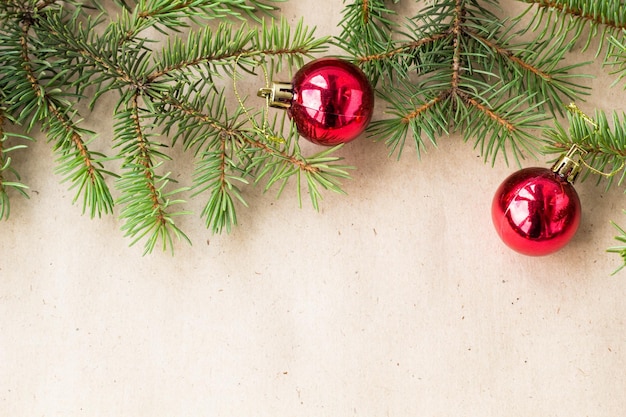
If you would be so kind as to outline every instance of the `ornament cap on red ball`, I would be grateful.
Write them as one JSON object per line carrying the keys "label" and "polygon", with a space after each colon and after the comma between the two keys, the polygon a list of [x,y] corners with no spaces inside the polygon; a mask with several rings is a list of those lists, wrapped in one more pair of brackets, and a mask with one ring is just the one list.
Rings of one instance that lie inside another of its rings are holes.
{"label": "ornament cap on red ball", "polygon": [[316,144],[332,146],[351,141],[364,132],[372,118],[374,103],[373,90],[366,76],[360,68],[350,62],[335,58],[322,58],[310,62],[303,66],[294,76],[291,83],[278,82],[267,88],[260,89],[258,95],[269,98],[271,106],[286,109],[294,122],[300,135]]}
{"label": "ornament cap on red ball", "polygon": [[492,219],[497,232],[505,244],[514,250],[525,255],[536,256],[548,255],[561,249],[573,238],[580,224],[581,216],[580,200],[573,184],[580,170],[580,166],[575,154],[583,150],[572,148],[568,153],[562,156],[552,168],[525,168],[510,175],[497,190],[492,203]]}

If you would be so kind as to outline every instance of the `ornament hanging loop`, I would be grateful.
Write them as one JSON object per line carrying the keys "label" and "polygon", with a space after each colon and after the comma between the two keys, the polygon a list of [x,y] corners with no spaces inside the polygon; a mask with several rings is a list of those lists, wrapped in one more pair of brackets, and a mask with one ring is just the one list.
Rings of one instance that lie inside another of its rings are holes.
{"label": "ornament hanging loop", "polygon": [[[615,168],[612,172],[606,173],[599,170],[588,164],[583,158],[588,152],[577,144],[573,144],[569,151],[558,160],[552,168],[554,172],[565,178],[571,183],[575,181],[583,166],[591,172],[598,175],[608,178],[612,177],[623,170],[626,165],[626,160],[622,159],[619,167]],[[571,103],[565,107],[572,113],[580,117],[588,123],[594,128],[594,133],[598,133],[600,129],[596,121],[583,112],[575,103]]]}
{"label": "ornament hanging loop", "polygon": [[576,181],[584,163],[582,157],[588,152],[576,144],[573,144],[568,151],[560,157],[552,167],[552,171],[572,184]]}
{"label": "ornament hanging loop", "polygon": [[572,102],[568,105],[566,107],[570,112],[579,116],[580,117],[592,126],[594,127],[595,131],[599,131],[599,127],[597,123],[590,117],[581,110],[576,104]]}
{"label": "ornament hanging loop", "polygon": [[273,82],[270,87],[260,88],[257,94],[260,97],[266,98],[268,100],[269,106],[277,108],[287,109],[291,107],[291,103],[294,96],[292,85],[288,83],[278,82]]}

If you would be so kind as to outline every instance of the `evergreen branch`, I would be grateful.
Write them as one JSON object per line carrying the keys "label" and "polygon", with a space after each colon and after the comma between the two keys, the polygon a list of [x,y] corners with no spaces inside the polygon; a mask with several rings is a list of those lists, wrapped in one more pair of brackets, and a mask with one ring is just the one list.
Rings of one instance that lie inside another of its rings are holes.
{"label": "evergreen branch", "polygon": [[617,268],[613,273],[613,275],[617,274],[620,271],[626,267],[626,231],[616,223],[612,222],[613,226],[614,226],[620,234],[614,238],[621,244],[611,247],[606,252],[612,253],[616,253],[621,257],[622,261],[622,265]]}
{"label": "evergreen branch", "polygon": [[[235,137],[243,144],[248,145],[247,153],[255,153],[260,152],[265,155],[273,157],[285,161],[301,170],[310,171],[315,169],[308,164],[302,159],[293,154],[289,153],[286,149],[280,150],[273,147],[267,142],[258,138],[259,132],[254,130],[250,133],[249,128],[244,128],[243,124],[238,123],[228,126],[219,121],[215,116],[205,113],[197,107],[198,102],[194,104],[184,102],[172,97],[165,97],[165,103],[169,105],[169,109],[179,112],[181,114],[171,113],[168,116],[180,122],[182,115],[186,120],[184,122],[190,125],[194,123],[198,125],[204,125],[211,130],[210,134],[213,138],[218,137]],[[276,136],[271,131],[267,131],[266,136]],[[221,106],[210,106],[213,108]],[[237,120],[237,118],[233,118],[230,120]],[[202,142],[207,139],[201,139]]]}
{"label": "evergreen branch", "polygon": [[[572,74],[572,70],[584,64],[560,65],[567,48],[554,49],[547,43],[528,42],[515,46],[510,43],[515,36],[514,26],[507,28],[491,10],[498,5],[495,1],[455,0],[442,0],[429,3],[412,20],[402,34],[407,39],[387,42],[386,49],[367,55],[356,55],[355,59],[376,79],[383,77],[387,78],[381,88],[383,97],[389,104],[390,119],[374,122],[369,131],[376,137],[384,137],[392,153],[401,154],[407,135],[413,134],[418,155],[425,144],[422,135],[435,145],[437,137],[450,131],[463,130],[465,141],[473,134],[475,143],[486,159],[502,153],[508,161],[507,150],[512,153],[516,161],[537,149],[535,136],[529,132],[540,127],[539,121],[546,119],[545,109],[555,113],[562,111],[562,98],[576,100],[587,91],[576,82],[580,75]],[[364,51],[358,46],[361,39],[341,39],[341,45],[355,54]],[[416,83],[407,83],[400,80],[408,78],[414,70],[420,75]],[[383,74],[398,73],[398,81]],[[357,32],[346,29],[343,36],[351,36]],[[352,20],[356,14],[354,10],[349,12]],[[541,94],[527,94],[536,90]],[[389,27],[392,36],[395,28]]]}
{"label": "evergreen branch", "polygon": [[[549,40],[558,48],[570,46],[579,41],[583,41],[583,50],[588,49],[594,39],[600,39],[596,54],[599,55],[602,49],[606,48],[607,56],[611,54],[612,46],[607,40],[612,36],[618,36],[626,27],[626,17],[622,0],[607,0],[590,3],[586,0],[520,0],[531,5],[526,13],[522,14],[519,19],[523,17],[531,10],[536,10],[529,24],[525,24],[526,28],[522,33],[531,30],[539,40]],[[558,39],[558,43],[553,42]]]}
{"label": "evergreen branch", "polygon": [[[197,87],[189,89],[186,95],[183,89],[174,89],[174,95],[166,95],[162,97],[162,109],[157,116],[155,124],[163,126],[163,134],[171,137],[173,146],[180,138],[186,151],[193,148],[196,155],[208,151],[209,143],[219,135],[232,136],[237,136],[242,129],[245,122],[239,121],[241,114],[240,108],[233,117],[228,115],[223,89],[219,94],[200,94],[192,96],[191,92],[204,89]],[[230,121],[225,125],[224,120]]]}
{"label": "evergreen branch", "polygon": [[190,31],[186,43],[177,38],[169,42],[162,52],[155,59],[155,70],[146,78],[146,82],[150,83],[160,78],[167,76],[172,79],[176,79],[183,73],[201,65],[207,66],[206,74],[213,74],[218,70],[218,66],[235,59],[246,51],[246,47],[253,35],[253,31],[243,25],[237,30],[233,32],[231,24],[221,23],[215,32],[209,27],[205,28],[198,32]]}
{"label": "evergreen branch", "polygon": [[450,87],[453,93],[456,93],[459,87],[461,76],[462,66],[461,68],[462,47],[463,25],[465,18],[466,11],[463,0],[456,0],[454,7],[453,23],[450,28],[450,33],[453,40],[452,45],[453,52],[452,57],[452,78]]}
{"label": "evergreen branch", "polygon": [[[176,125],[177,131],[171,135],[174,144],[180,137],[186,150],[194,147],[196,156],[199,157],[194,174],[194,197],[209,190],[210,194],[200,216],[205,218],[206,227],[219,234],[225,229],[230,232],[232,226],[237,224],[235,200],[239,200],[247,208],[247,204],[235,182],[245,184],[249,183],[246,179],[245,164],[239,160],[241,156],[241,133],[243,122],[238,122],[240,111],[232,118],[226,112],[224,93],[213,95],[209,102],[209,95],[198,95],[191,97],[180,89],[176,96],[163,96],[164,109],[156,124],[163,125],[164,134],[170,134],[170,129]],[[196,91],[195,87],[188,92]],[[199,92],[205,88],[198,88]],[[206,108],[206,112],[199,110]]]}
{"label": "evergreen branch", "polygon": [[[38,12],[42,11],[45,9],[50,8],[50,6],[57,5],[58,0],[28,0],[24,1],[12,0],[3,0],[0,4],[0,11],[4,12],[7,15],[12,17],[18,15],[27,20]],[[77,7],[81,4],[71,0],[67,2],[69,6]]]}
{"label": "evergreen branch", "polygon": [[114,0],[115,3],[122,7],[123,11],[129,12],[132,11],[132,7],[128,4],[126,0]]}
{"label": "evergreen branch", "polygon": [[[278,9],[266,1],[254,0],[222,0],[218,1],[212,0],[143,0],[138,3],[136,14],[140,19],[151,20],[156,20],[160,24],[167,28],[177,30],[182,26],[186,26],[185,19],[190,19],[197,22],[200,20],[222,19],[230,17],[243,19],[242,13],[258,21],[260,20],[256,14],[259,12],[268,14]],[[274,2],[283,0],[269,0]]]}
{"label": "evergreen branch", "polygon": [[[606,63],[615,67],[612,73],[617,75],[616,83],[626,78],[626,30],[623,30],[621,38],[611,37],[610,41],[613,46],[612,50],[608,55]],[[626,89],[626,84],[624,88]]]}
{"label": "evergreen branch", "polygon": [[120,154],[125,155],[122,167],[124,171],[116,183],[122,194],[116,203],[124,206],[119,216],[126,222],[122,227],[128,237],[133,238],[131,245],[147,236],[143,254],[152,252],[159,241],[164,250],[173,249],[173,237],[189,241],[188,237],[175,225],[173,218],[188,213],[181,211],[170,213],[168,209],[185,201],[170,198],[186,190],[183,188],[167,192],[165,188],[170,183],[169,174],[158,176],[155,170],[161,165],[161,161],[169,159],[167,155],[155,149],[163,145],[150,141],[150,136],[141,122],[142,114],[139,104],[140,92],[136,91],[133,95],[127,109],[116,115],[117,122],[115,127],[116,147],[120,148]]}
{"label": "evergreen branch", "polygon": [[247,207],[247,204],[235,182],[247,184],[245,169],[239,167],[234,155],[236,155],[238,146],[238,135],[221,132],[216,138],[217,149],[204,152],[197,165],[194,177],[196,191],[194,196],[210,189],[210,195],[200,216],[206,219],[206,227],[211,228],[214,233],[221,233],[225,228],[229,233],[232,226],[237,224],[237,219],[234,198]]}
{"label": "evergreen branch", "polygon": [[103,169],[103,163],[109,159],[103,154],[90,151],[87,147],[87,143],[83,139],[83,134],[95,135],[93,133],[76,127],[69,116],[51,103],[49,110],[53,117],[49,118],[43,122],[48,134],[49,140],[57,142],[54,148],[59,155],[57,161],[59,165],[56,171],[63,176],[63,180],[72,182],[70,189],[77,188],[73,203],[82,197],[83,203],[83,214],[88,208],[91,218],[112,212],[114,202],[104,178],[105,174],[116,176],[112,173]]}
{"label": "evergreen branch", "polygon": [[[12,161],[10,155],[13,151],[26,148],[26,145],[22,145],[6,146],[10,137],[17,137],[28,140],[32,139],[22,135],[13,134],[6,132],[4,128],[7,121],[7,116],[0,107],[0,220],[7,220],[10,215],[10,204],[9,189],[13,189],[26,198],[30,197],[26,192],[27,186],[20,182],[21,179],[19,174],[11,165]],[[14,181],[9,179],[9,175],[14,177]]]}
{"label": "evergreen branch", "polygon": [[38,23],[42,27],[37,33],[45,40],[46,44],[61,44],[67,58],[73,60],[65,64],[74,66],[79,78],[73,81],[73,85],[78,85],[84,88],[89,85],[107,83],[111,85],[109,89],[114,88],[119,89],[126,86],[135,87],[139,85],[145,66],[146,50],[140,47],[127,47],[123,40],[123,34],[115,30],[118,26],[114,25],[108,26],[103,35],[99,35],[96,29],[102,22],[101,18],[92,19],[89,15],[83,20],[74,19],[66,20],[63,13],[50,13]]}
{"label": "evergreen branch", "polygon": [[495,65],[499,68],[496,76],[506,82],[513,83],[512,87],[519,91],[538,91],[542,93],[535,95],[537,99],[536,103],[545,105],[554,114],[563,114],[562,99],[576,100],[588,93],[588,88],[580,86],[579,79],[587,76],[573,73],[571,71],[589,63],[585,62],[558,67],[558,63],[564,59],[565,49],[559,49],[548,43],[540,43],[532,42],[516,50],[512,47],[504,46],[493,39],[468,30],[467,34],[481,46],[483,47],[484,61],[480,60],[478,65],[486,67]]}
{"label": "evergreen branch", "polygon": [[[49,140],[55,142],[55,150],[59,155],[59,172],[63,174],[65,180],[70,180],[73,184],[71,188],[78,188],[73,202],[82,196],[83,200],[83,213],[89,208],[91,217],[100,216],[111,212],[113,203],[109,190],[105,183],[103,175],[108,173],[102,169],[102,155],[90,152],[82,135],[91,133],[77,127],[73,119],[75,113],[72,109],[71,104],[59,98],[60,91],[55,89],[49,92],[40,82],[35,74],[43,72],[35,70],[35,62],[30,58],[29,38],[30,23],[26,22],[22,24],[19,38],[21,77],[14,83],[19,99],[14,102],[11,108],[16,109],[21,108],[19,120],[21,124],[28,120],[27,124],[31,129],[36,122],[43,121],[43,130],[47,133]],[[11,84],[5,86],[10,89]]]}
{"label": "evergreen branch", "polygon": [[315,29],[304,25],[304,20],[300,19],[294,28],[286,19],[282,18],[277,22],[273,20],[263,22],[260,30],[253,30],[254,36],[251,43],[251,50],[242,55],[241,58],[253,57],[269,65],[268,77],[273,77],[274,73],[281,71],[283,62],[287,64],[290,69],[296,66],[302,66],[304,62],[303,57],[311,57],[326,51],[330,38],[326,37],[316,38]]}
{"label": "evergreen branch", "polygon": [[435,106],[442,101],[447,100],[450,95],[450,90],[444,90],[438,95],[432,99],[417,107],[413,111],[406,115],[402,117],[401,122],[407,124],[411,122],[411,120],[420,118],[426,112],[431,109]]}
{"label": "evergreen branch", "polygon": [[[271,0],[195,0],[167,2],[160,0],[117,0],[122,10],[118,19],[104,25],[106,14],[95,18],[83,10],[89,2],[26,1],[0,4],[0,87],[8,112],[29,129],[40,122],[58,156],[59,172],[77,188],[76,198],[83,196],[84,208],[90,206],[92,215],[111,211],[114,203],[121,205],[122,229],[134,244],[144,238],[146,254],[159,244],[165,249],[173,248],[174,237],[189,240],[173,221],[175,217],[185,213],[172,208],[184,202],[176,197],[187,188],[169,191],[172,181],[169,176],[158,173],[169,158],[155,138],[157,128],[172,136],[172,145],[179,139],[185,149],[192,149],[198,158],[194,179],[194,191],[212,193],[202,214],[216,233],[236,223],[235,202],[246,203],[238,187],[251,179],[284,185],[284,171],[267,174],[264,163],[280,163],[306,178],[313,203],[317,208],[321,188],[341,192],[339,181],[347,176],[346,168],[336,163],[341,159],[326,153],[305,159],[300,153],[293,130],[287,146],[274,141],[275,134],[251,119],[259,114],[242,107],[231,113],[225,111],[226,103],[213,82],[213,77],[237,77],[236,68],[253,73],[259,64],[270,68],[268,75],[280,70],[285,63],[292,67],[303,63],[304,58],[326,50],[329,38],[316,38],[313,30],[300,23],[292,28],[286,20],[266,22],[259,28],[242,25],[239,29],[225,22],[213,30],[193,30],[185,42],[174,40],[158,55],[152,51],[149,39],[142,35],[147,28],[175,31],[211,9],[220,12],[213,17],[234,16],[276,10]],[[122,162],[119,176],[104,170],[103,165],[110,159],[87,148],[94,133],[80,128],[75,106],[90,93],[92,107],[101,95],[113,89],[119,93],[114,119],[114,148]],[[13,173],[8,152],[21,148],[5,146],[1,145],[2,189],[20,184],[5,175]],[[120,197],[114,202],[104,182],[104,173],[116,176]]]}
{"label": "evergreen branch", "polygon": [[[197,32],[190,32],[186,42],[176,39],[168,44],[156,59],[155,71],[145,79],[148,84],[164,77],[172,79],[193,74],[197,77],[199,70],[210,81],[212,74],[217,74],[222,67],[234,68],[235,63],[248,71],[258,63],[254,60],[272,60],[270,75],[281,69],[280,63],[284,58],[290,66],[303,63],[302,57],[325,51],[328,38],[315,38],[313,30],[303,25],[302,19],[293,30],[285,19],[281,19],[278,25],[272,23],[268,25],[264,22],[261,28],[251,28],[244,24],[238,30],[233,30],[232,25],[224,23],[220,24],[214,33],[209,27]],[[280,59],[275,63],[275,58]]]}
{"label": "evergreen branch", "polygon": [[535,5],[541,9],[551,12],[557,12],[559,17],[564,19],[570,17],[578,20],[582,20],[594,26],[602,25],[621,30],[626,28],[626,16],[623,12],[623,2],[620,0],[608,0],[594,3],[592,8],[583,0],[522,0],[523,2]]}
{"label": "evergreen branch", "polygon": [[554,127],[545,131],[546,146],[543,153],[550,154],[561,154],[575,144],[586,152],[585,159],[586,165],[592,168],[592,170],[586,169],[581,177],[584,179],[595,172],[591,171],[610,173],[610,175],[598,175],[598,183],[606,177],[608,189],[618,179],[617,184],[621,185],[626,177],[626,170],[624,166],[626,159],[626,114],[618,115],[615,111],[610,119],[603,111],[597,111],[591,120],[581,113],[575,112],[568,115],[568,128],[556,121]]}
{"label": "evergreen branch", "polygon": [[[362,14],[364,5],[357,1],[346,7],[342,24],[342,33],[336,41],[341,48],[351,53],[355,60],[362,68],[375,86],[381,78],[391,81],[396,74],[399,79],[407,78],[410,65],[414,62],[418,64],[420,55],[428,55],[433,50],[441,50],[439,43],[446,44],[449,40],[450,30],[437,33],[426,33],[417,25],[407,28],[403,35],[408,39],[404,40],[396,40],[393,36],[398,26],[385,17],[394,14],[381,0],[370,0],[367,4],[367,10],[371,11],[367,18]],[[376,19],[371,18],[376,15]]]}
{"label": "evergreen branch", "polygon": [[[340,181],[349,178],[348,171],[352,167],[336,163],[343,158],[330,156],[342,147],[341,145],[327,149],[319,153],[306,158],[301,154],[297,141],[298,133],[292,128],[282,142],[276,142],[273,146],[268,142],[260,140],[254,135],[247,132],[242,135],[243,139],[249,146],[247,153],[251,154],[250,171],[254,170],[255,184],[266,180],[265,191],[278,184],[278,196],[280,196],[290,178],[296,175],[296,189],[300,206],[302,202],[302,184],[304,176],[312,206],[319,211],[319,203],[322,197],[319,187],[338,193],[343,193]],[[272,137],[278,137],[272,133],[276,128],[276,118],[268,133]],[[285,123],[284,117],[281,124]]]}
{"label": "evergreen branch", "polygon": [[415,64],[418,73],[427,73],[434,67],[429,67],[432,63],[429,58],[436,56],[440,52],[445,50],[451,45],[450,31],[428,35],[419,39],[410,40],[400,44],[395,43],[393,48],[389,48],[389,44],[384,45],[380,44],[380,48],[375,51],[369,50],[367,55],[357,55],[356,61],[362,68],[365,73],[373,80],[373,84],[377,84],[379,79],[386,79],[391,83],[393,79],[389,74],[396,74],[398,79],[403,79],[408,77],[410,72],[411,62]]}
{"label": "evergreen branch", "polygon": [[490,155],[494,164],[497,155],[501,152],[507,164],[509,152],[513,154],[515,161],[519,165],[525,154],[535,154],[538,149],[538,141],[532,132],[541,129],[541,122],[546,121],[546,115],[538,109],[541,104],[532,104],[533,95],[507,98],[505,93],[510,88],[506,86],[484,93],[482,98],[479,99],[460,89],[457,93],[465,108],[461,111],[462,121],[456,129],[463,131],[464,141],[475,140],[475,149],[479,147],[486,160]]}
{"label": "evergreen branch", "polygon": [[371,55],[359,56],[356,58],[357,63],[362,64],[373,61],[382,61],[391,59],[398,55],[403,54],[411,53],[418,50],[423,46],[448,37],[450,33],[448,31],[441,33],[435,34],[431,36],[405,43],[393,49],[383,52]]}
{"label": "evergreen branch", "polygon": [[[380,79],[384,79],[390,77],[397,72],[401,78],[404,74],[404,66],[401,62],[401,58],[409,47],[393,47],[396,43],[392,36],[393,31],[397,28],[397,24],[391,19],[395,12],[389,8],[384,0],[357,0],[345,6],[340,24],[342,32],[335,42],[340,48],[351,53],[375,87]],[[382,59],[382,54],[389,55],[387,59]]]}
{"label": "evergreen branch", "polygon": [[410,133],[414,138],[416,150],[419,156],[425,145],[422,137],[426,136],[432,144],[436,146],[438,137],[448,132],[450,108],[450,90],[444,90],[432,96],[415,94],[419,87],[402,83],[395,87],[390,87],[388,92],[383,93],[382,97],[392,105],[387,112],[394,117],[372,122],[369,130],[375,138],[384,138],[390,154],[396,153],[399,160],[403,151],[407,137]]}
{"label": "evergreen branch", "polygon": [[387,7],[384,0],[358,0],[349,4],[344,8],[342,19],[339,24],[342,28],[343,32],[340,38],[345,39],[349,37],[359,36],[362,41],[370,40],[391,31],[395,24],[390,18],[396,13]]}
{"label": "evergreen branch", "polygon": [[[301,204],[301,187],[300,180],[304,175],[313,206],[318,209],[321,196],[319,187],[341,193],[340,179],[348,178],[347,167],[336,163],[341,158],[329,156],[335,149],[307,158],[302,156],[296,142],[298,135],[293,131],[285,138],[279,141],[271,138],[278,137],[276,119],[264,132],[256,128],[250,128],[238,121],[240,113],[230,118],[223,111],[222,99],[206,104],[206,99],[195,99],[193,103],[181,101],[181,97],[165,97],[166,110],[165,131],[169,132],[170,124],[175,120],[178,127],[183,126],[184,134],[180,130],[174,134],[174,139],[182,136],[185,149],[194,146],[199,157],[194,176],[194,196],[208,191],[210,194],[201,214],[205,219],[207,227],[217,234],[225,229],[229,231],[237,222],[235,202],[239,201],[243,206],[248,206],[237,184],[249,184],[248,177],[253,177],[256,184],[266,180],[265,192],[278,183],[280,196],[289,178],[294,176],[298,177],[297,192]],[[186,126],[192,127],[194,133],[188,136]],[[285,119],[278,129],[284,130]],[[223,120],[231,120],[227,125]],[[200,109],[207,108],[208,112]]]}
{"label": "evergreen branch", "polygon": [[[186,125],[204,125],[208,128],[207,137],[212,139],[208,149],[214,149],[204,153],[195,180],[194,188],[204,191],[210,188],[212,193],[203,212],[210,227],[215,231],[237,224],[233,206],[233,197],[246,205],[239,189],[233,185],[233,181],[247,185],[246,176],[252,176],[257,184],[264,180],[266,181],[265,191],[279,183],[279,196],[289,178],[295,175],[300,179],[302,174],[306,180],[313,207],[318,208],[321,195],[317,186],[341,193],[339,179],[349,178],[346,171],[349,167],[335,164],[341,158],[329,156],[335,149],[307,158],[303,158],[297,145],[297,133],[292,129],[288,135],[279,141],[269,138],[282,137],[277,131],[284,131],[285,118],[277,125],[277,119],[263,131],[245,128],[243,124],[237,122],[238,116],[229,118],[235,122],[227,126],[214,115],[206,114],[194,105],[175,101],[168,97],[170,108],[181,113],[187,118]],[[301,200],[300,180],[296,187]],[[202,138],[199,143],[204,143],[208,138]],[[174,114],[174,118],[180,117]]]}

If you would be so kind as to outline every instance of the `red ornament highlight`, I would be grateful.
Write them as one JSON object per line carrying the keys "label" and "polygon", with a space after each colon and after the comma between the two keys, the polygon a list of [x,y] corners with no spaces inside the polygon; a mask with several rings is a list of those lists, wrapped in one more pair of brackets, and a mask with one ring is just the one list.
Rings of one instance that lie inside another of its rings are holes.
{"label": "red ornament highlight", "polygon": [[360,68],[344,60],[333,58],[322,58],[307,63],[296,73],[291,83],[274,83],[272,87],[259,90],[259,96],[270,97],[270,104],[275,107],[285,108],[294,122],[300,135],[314,143],[327,146],[332,146],[351,141],[363,133],[371,121],[374,105],[374,95],[373,90],[366,76]]}
{"label": "red ornament highlight", "polygon": [[517,252],[532,256],[541,256],[553,253],[564,247],[576,233],[581,220],[581,206],[579,197],[572,184],[566,178],[547,168],[525,168],[511,175],[501,184],[495,194],[492,204],[492,220],[497,232],[505,244]]}

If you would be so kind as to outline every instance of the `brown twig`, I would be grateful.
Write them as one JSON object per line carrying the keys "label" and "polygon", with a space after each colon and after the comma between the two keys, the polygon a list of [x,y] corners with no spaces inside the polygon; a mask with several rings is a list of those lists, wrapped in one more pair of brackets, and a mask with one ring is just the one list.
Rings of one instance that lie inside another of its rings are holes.
{"label": "brown twig", "polygon": [[449,36],[450,32],[444,32],[404,44],[399,47],[387,52],[367,56],[359,57],[357,60],[358,63],[364,63],[372,61],[378,61],[382,60],[389,59],[399,54],[403,53],[420,48],[422,46],[431,43]]}
{"label": "brown twig", "polygon": [[35,95],[44,101],[48,109],[70,136],[71,143],[75,146],[84,162],[88,175],[92,184],[96,184],[96,173],[92,161],[91,155],[86,146],[84,141],[81,136],[74,128],[69,120],[57,107],[52,100],[50,100],[45,91],[40,85],[35,75],[33,67],[31,62],[28,44],[28,35],[31,25],[25,22],[22,26],[22,34],[20,38],[21,52],[21,56],[23,63],[22,67],[26,73],[26,77],[32,88]]}
{"label": "brown twig", "polygon": [[[557,1],[539,0],[523,0],[525,3],[534,4],[541,8],[549,9],[553,9],[562,14],[567,14],[596,24],[600,24],[617,29],[626,29],[626,25],[622,24],[618,24],[615,20],[602,19],[598,16],[590,12],[586,12],[583,10],[575,8],[571,8]],[[623,4],[619,6],[623,8]]]}
{"label": "brown twig", "polygon": [[262,141],[250,138],[248,135],[244,135],[241,131],[230,129],[218,123],[216,120],[192,107],[170,97],[166,99],[166,103],[185,114],[211,126],[215,129],[221,131],[221,135],[230,136],[235,136],[242,141],[270,155],[275,155],[297,167],[303,171],[315,173],[320,171],[320,169],[309,164],[305,161],[287,153],[271,147]]}

